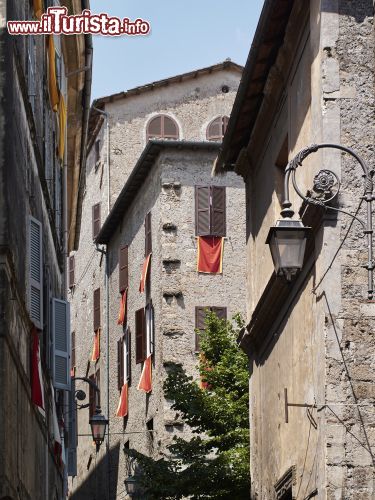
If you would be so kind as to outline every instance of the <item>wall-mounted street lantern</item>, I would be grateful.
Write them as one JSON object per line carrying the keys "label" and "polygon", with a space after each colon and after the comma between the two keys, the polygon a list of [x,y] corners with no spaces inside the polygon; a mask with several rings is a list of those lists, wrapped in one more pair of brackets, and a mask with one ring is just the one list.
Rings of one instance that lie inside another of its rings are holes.
{"label": "wall-mounted street lantern", "polygon": [[[97,406],[94,414],[89,421],[90,426],[93,439],[96,445],[96,451],[98,452],[101,444],[104,440],[108,423],[109,423],[107,419],[101,414],[100,406]],[[81,380],[87,383],[99,394],[100,390],[96,384],[92,380],[87,377],[73,377],[71,381]],[[75,392],[75,396],[78,400],[83,401],[86,397],[85,391],[79,390]],[[77,409],[81,409],[89,407],[89,404],[85,404],[81,405],[77,405]]]}
{"label": "wall-mounted street lantern", "polygon": [[91,427],[92,436],[95,443],[97,452],[99,451],[100,446],[104,440],[106,429],[108,424],[108,420],[101,414],[101,409],[97,405],[95,415],[93,415],[89,422]]}
{"label": "wall-mounted street lantern", "polygon": [[136,492],[137,482],[136,477],[133,475],[129,475],[125,480],[124,482],[126,491],[129,496],[132,497],[133,497]]}
{"label": "wall-mounted street lantern", "polygon": [[[304,226],[301,220],[293,220],[294,212],[289,197],[289,184],[291,176],[294,189],[305,202],[341,212],[351,216],[362,224],[364,234],[367,236],[368,256],[368,261],[364,266],[368,271],[368,299],[373,300],[373,271],[375,267],[373,256],[372,202],[375,198],[373,194],[373,180],[374,170],[370,170],[364,161],[352,149],[336,144],[316,144],[306,148],[299,152],[288,164],[285,171],[284,197],[281,214],[282,218],[270,230],[266,241],[269,245],[277,276],[283,275],[289,282],[302,267],[308,234],[311,228]],[[364,185],[363,199],[367,204],[367,221],[363,221],[356,216],[336,207],[333,207],[327,204],[336,197],[340,190],[340,182],[335,173],[329,170],[320,170],[314,179],[313,196],[305,196],[300,190],[296,182],[296,170],[309,155],[323,148],[331,148],[340,150],[353,156],[361,166],[363,171]]]}

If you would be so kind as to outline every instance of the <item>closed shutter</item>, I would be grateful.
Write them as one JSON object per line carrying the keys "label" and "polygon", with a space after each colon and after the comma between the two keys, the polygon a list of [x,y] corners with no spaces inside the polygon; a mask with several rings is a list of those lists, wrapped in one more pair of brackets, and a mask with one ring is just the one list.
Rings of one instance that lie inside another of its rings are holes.
{"label": "closed shutter", "polygon": [[70,390],[70,364],[69,360],[70,348],[70,316],[69,303],[58,299],[52,299],[53,332],[53,382],[55,388],[60,389]]}
{"label": "closed shutter", "polygon": [[131,329],[127,328],[124,338],[124,366],[125,364],[124,370],[124,374],[125,382],[128,382],[129,385],[131,381],[131,360],[130,349],[131,343],[130,334],[130,330]]}
{"label": "closed shutter", "polygon": [[[196,306],[195,311],[195,329],[201,331],[205,329],[205,319],[207,307]],[[195,331],[195,351],[199,353],[200,347],[200,343],[199,332]]]}
{"label": "closed shutter", "polygon": [[92,235],[93,239],[95,239],[99,233],[101,228],[101,204],[99,203],[92,207]]}
{"label": "closed shutter", "polygon": [[211,186],[211,231],[210,235],[215,236],[226,236],[226,198],[225,187],[217,186]]}
{"label": "closed shutter", "polygon": [[146,307],[145,311],[146,329],[146,355],[148,356],[154,353],[154,309],[151,301]]}
{"label": "closed shutter", "polygon": [[195,198],[196,220],[196,235],[201,236],[210,235],[210,186],[196,186],[195,191]]}
{"label": "closed shutter", "polygon": [[128,246],[125,246],[120,248],[119,255],[119,289],[120,293],[124,291],[128,288]]}
{"label": "closed shutter", "polygon": [[99,329],[101,325],[101,321],[100,298],[100,288],[99,288],[94,291],[93,300],[94,304],[93,305],[94,312],[93,310],[93,324],[94,332],[95,332]]}
{"label": "closed shutter", "polygon": [[142,307],[142,309],[136,311],[135,315],[136,331],[136,364],[143,362],[146,358],[146,340],[145,315],[145,311]]}
{"label": "closed shutter", "polygon": [[71,366],[73,369],[76,365],[76,353],[75,355],[76,347],[75,333],[74,330],[71,334]]}
{"label": "closed shutter", "polygon": [[38,329],[43,329],[43,283],[42,260],[42,226],[40,222],[32,217],[30,217],[29,237],[30,241],[29,255],[30,261],[30,297],[29,301],[30,305],[30,316],[32,321]]}
{"label": "closed shutter", "polygon": [[75,282],[75,256],[73,255],[69,257],[69,266],[68,270],[69,274],[69,288],[71,288],[74,286]]}
{"label": "closed shutter", "polygon": [[145,222],[145,256],[147,257],[152,251],[152,244],[151,223],[151,212],[150,212],[146,215]]}
{"label": "closed shutter", "polygon": [[211,311],[215,313],[219,319],[227,319],[227,308],[225,307],[210,307]]}
{"label": "closed shutter", "polygon": [[[89,386],[89,415],[90,419],[95,413],[96,407],[96,397],[95,393],[96,393],[95,389],[93,388],[91,384]],[[90,375],[89,378],[93,383],[96,383],[95,375]]]}
{"label": "closed shutter", "polygon": [[123,352],[124,348],[124,339],[122,336],[117,342],[117,373],[118,389],[120,392],[124,383],[124,366],[123,368],[124,354]]}
{"label": "closed shutter", "polygon": [[71,380],[71,390],[69,394],[69,411],[67,416],[69,420],[68,427],[68,462],[67,466],[68,472],[68,476],[73,477],[77,476],[77,447],[78,443],[77,422],[77,406],[75,398],[75,380]]}

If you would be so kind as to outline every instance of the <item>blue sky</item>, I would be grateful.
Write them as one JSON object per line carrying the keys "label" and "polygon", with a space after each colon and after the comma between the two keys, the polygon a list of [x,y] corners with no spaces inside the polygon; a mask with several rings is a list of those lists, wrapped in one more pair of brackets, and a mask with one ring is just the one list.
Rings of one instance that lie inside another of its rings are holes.
{"label": "blue sky", "polygon": [[95,13],[105,12],[122,18],[127,17],[134,20],[138,17],[148,20],[151,25],[151,33],[145,37],[94,37],[94,62],[92,95],[93,99],[198,68],[208,66],[224,60],[229,57],[234,61],[243,65],[246,61],[247,57],[263,4],[263,0],[189,0],[185,2],[177,0],[109,0],[105,2],[97,0],[91,0],[91,11]]}

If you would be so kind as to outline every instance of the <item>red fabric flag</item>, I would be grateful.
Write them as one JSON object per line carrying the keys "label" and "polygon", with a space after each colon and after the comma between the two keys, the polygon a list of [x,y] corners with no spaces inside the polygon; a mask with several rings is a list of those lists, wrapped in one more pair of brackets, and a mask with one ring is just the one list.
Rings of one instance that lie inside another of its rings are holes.
{"label": "red fabric flag", "polygon": [[117,417],[126,417],[128,413],[128,384],[126,381],[123,386],[121,391],[120,398],[116,414]]}
{"label": "red fabric flag", "polygon": [[95,332],[94,337],[94,342],[92,356],[92,361],[95,362],[99,359],[100,355],[100,329],[99,329]]}
{"label": "red fabric flag", "polygon": [[32,351],[31,374],[31,392],[32,402],[39,407],[44,410],[45,409],[44,398],[44,393],[42,373],[41,364],[40,352],[39,339],[38,333],[35,325],[32,329]]}
{"label": "red fabric flag", "polygon": [[125,321],[126,314],[127,294],[127,288],[126,290],[122,292],[121,297],[120,305],[117,323],[119,325],[123,325]]}
{"label": "red fabric flag", "polygon": [[140,380],[138,386],[138,390],[142,390],[147,393],[150,393],[152,390],[152,355],[150,354],[145,361],[144,364]]}
{"label": "red fabric flag", "polygon": [[149,267],[150,260],[151,258],[151,254],[149,254],[145,259],[143,266],[140,283],[139,288],[139,292],[144,292],[145,288],[146,278],[147,280],[147,275]]}
{"label": "red fabric flag", "polygon": [[204,273],[222,273],[222,265],[223,253],[224,239],[223,237],[203,236],[198,236],[198,248],[197,271]]}

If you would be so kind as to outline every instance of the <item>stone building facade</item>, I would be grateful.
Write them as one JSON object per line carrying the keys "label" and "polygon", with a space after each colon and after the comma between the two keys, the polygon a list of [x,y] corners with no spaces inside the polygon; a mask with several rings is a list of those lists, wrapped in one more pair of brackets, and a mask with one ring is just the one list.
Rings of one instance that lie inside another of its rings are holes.
{"label": "stone building facade", "polygon": [[[218,180],[211,180],[212,164],[220,143],[208,140],[207,130],[210,123],[219,117],[219,135],[225,122],[221,117],[229,116],[242,69],[228,60],[222,64],[152,84],[95,102],[92,109],[90,144],[86,174],[86,185],[82,213],[81,233],[78,249],[74,254],[74,285],[71,289],[72,323],[75,339],[75,362],[77,374],[100,375],[100,401],[103,413],[109,417],[109,436],[96,456],[89,439],[79,437],[78,456],[78,476],[73,485],[73,498],[116,498],[124,493],[124,480],[130,472],[123,451],[124,444],[157,458],[172,435],[188,432],[180,418],[171,412],[162,392],[162,384],[168,363],[182,361],[189,372],[196,375],[197,355],[195,351],[195,306],[226,307],[228,319],[236,312],[244,312],[245,302],[243,292],[246,271],[244,267],[238,268],[235,262],[244,261],[245,198],[242,180],[235,173]],[[196,272],[197,256],[195,229],[195,184],[226,186],[227,231],[222,275],[203,275]],[[118,384],[118,342],[123,335],[123,329],[117,322],[120,301],[119,284],[119,249],[128,245],[128,324],[130,331],[130,359],[129,413],[126,419],[115,417],[120,395]],[[154,351],[152,373],[152,393],[147,395],[137,389],[143,364],[136,362],[136,337],[135,312],[146,306],[151,298],[154,311]],[[150,288],[145,294],[138,291],[141,272],[145,256],[145,218],[151,212],[152,255]],[[87,365],[93,350],[94,291],[100,289],[100,359]],[[148,141],[149,125],[154,118],[162,115],[171,118],[178,129],[169,129],[170,141],[160,136]],[[100,232],[93,244],[93,206],[101,202]],[[87,420],[83,410],[79,416],[79,434],[88,434]],[[107,115],[109,124],[110,150],[110,176],[107,169]],[[109,114],[103,116],[95,108]]]}
{"label": "stone building facade", "polygon": [[[57,340],[68,345],[69,337],[66,290],[67,225],[73,222],[74,214],[68,210],[67,197],[77,199],[78,185],[73,178],[78,177],[81,166],[80,148],[84,149],[85,138],[84,95],[90,93],[90,71],[67,79],[65,74],[83,67],[90,62],[86,54],[89,45],[83,36],[72,36],[67,40],[54,37],[54,51],[47,51],[52,39],[44,36],[9,36],[5,23],[9,20],[37,20],[32,1],[22,0],[16,2],[0,1],[0,270],[0,384],[1,388],[0,409],[0,498],[37,500],[66,498],[67,487],[69,435],[68,430],[69,415],[65,407],[70,379],[69,366],[69,349],[65,349],[64,366],[59,373],[56,350]],[[32,325],[36,327],[40,350],[42,390],[44,397],[44,411],[39,411],[32,396],[32,380],[35,375],[35,366],[32,354]],[[50,67],[56,65],[57,76],[56,86],[60,111],[52,111]],[[60,2],[75,13],[81,12],[83,5],[76,0]],[[62,443],[64,464],[54,452],[54,446],[59,437]],[[60,424],[60,430],[54,430],[54,413]],[[67,126],[61,118],[64,108],[67,114]]]}
{"label": "stone building facade", "polygon": [[[346,214],[303,204],[291,186],[291,199],[296,213],[312,230],[302,270],[290,284],[275,275],[270,253],[265,243],[269,229],[280,216],[285,166],[298,152],[311,144],[334,143],[350,147],[366,161],[371,170],[374,165],[374,57],[373,2],[338,0],[319,2],[266,0],[263,10],[216,168],[217,173],[233,170],[242,175],[246,183],[247,251],[248,272],[247,295],[248,324],[240,339],[241,346],[250,356],[251,497],[264,500],[278,498],[374,499],[375,395],[374,357],[375,345],[373,331],[375,304],[367,299],[367,246],[362,227]],[[328,147],[311,154],[297,170],[297,183],[303,194],[312,189],[315,174],[323,168],[332,170],[341,180],[342,186],[334,207],[366,219],[364,203],[357,209],[363,193],[362,171],[358,162],[348,155]]]}

